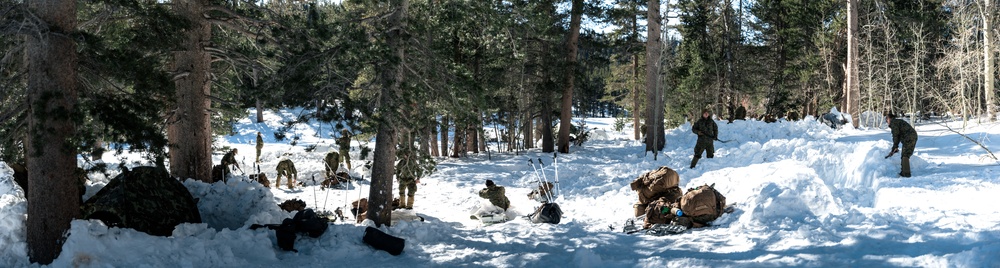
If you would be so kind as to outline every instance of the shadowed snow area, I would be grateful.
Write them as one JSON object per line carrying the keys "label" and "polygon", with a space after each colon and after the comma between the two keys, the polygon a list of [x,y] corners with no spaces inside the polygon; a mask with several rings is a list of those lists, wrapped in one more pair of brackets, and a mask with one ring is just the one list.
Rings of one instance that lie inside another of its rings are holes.
{"label": "shadowed snow area", "polygon": [[[273,181],[277,162],[283,153],[293,160],[305,185],[294,190],[265,188],[239,174],[225,183],[184,182],[196,199],[205,223],[179,225],[171,237],[155,237],[129,229],[109,228],[97,221],[74,221],[63,251],[53,266],[117,266],[278,267],[293,266],[328,267],[380,266],[397,267],[456,266],[527,267],[668,267],[881,266],[990,267],[1000,262],[1000,191],[997,162],[984,157],[986,151],[939,124],[917,124],[919,139],[912,161],[912,178],[898,178],[900,156],[884,159],[892,145],[888,129],[852,129],[834,130],[813,120],[767,124],[756,121],[719,122],[720,138],[731,142],[716,142],[715,159],[702,158],[696,169],[688,168],[696,139],[689,124],[667,130],[667,145],[658,157],[643,152],[644,144],[631,140],[632,128],[613,131],[613,118],[587,119],[587,124],[602,133],[553,161],[553,154],[534,149],[523,153],[496,152],[496,144],[490,144],[490,152],[459,159],[439,158],[437,170],[419,184],[413,211],[396,211],[398,218],[425,217],[425,222],[402,220],[382,231],[406,239],[404,254],[396,257],[373,249],[361,241],[365,226],[353,224],[353,219],[333,224],[319,239],[300,235],[295,244],[298,253],[279,250],[273,230],[248,230],[251,224],[279,223],[293,214],[282,211],[275,204],[294,198],[303,200],[313,209],[331,211],[368,194],[370,170],[365,169],[359,145],[374,146],[374,141],[353,141],[351,175],[365,178],[344,189],[319,189],[325,152],[336,149],[333,123],[299,122],[288,129],[286,140],[276,140],[274,133],[306,110],[265,111],[265,123],[253,123],[255,112],[237,123],[235,136],[219,137],[216,146],[238,148],[243,170],[252,171],[255,133],[261,130],[266,141],[260,169]],[[713,183],[735,209],[708,227],[662,237],[621,234],[622,223],[632,215],[637,196],[628,184],[639,175],[665,165],[678,171],[683,189]],[[0,267],[29,266],[25,245],[25,204],[21,189],[12,183],[12,170],[0,163]],[[534,224],[523,217],[540,205],[526,196],[541,177],[554,182],[558,171],[558,202],[565,214],[560,225]],[[487,178],[504,187],[511,202],[510,221],[485,227],[468,216],[486,201],[477,195]],[[1000,128],[992,125],[972,125],[963,132],[994,150],[1000,147]],[[87,192],[92,196],[110,178],[92,173]],[[534,173],[527,160],[544,162],[544,168]],[[126,154],[127,162],[141,161],[140,155]],[[103,161],[118,164],[119,158],[108,154]],[[222,156],[220,152],[212,157],[217,164]]]}

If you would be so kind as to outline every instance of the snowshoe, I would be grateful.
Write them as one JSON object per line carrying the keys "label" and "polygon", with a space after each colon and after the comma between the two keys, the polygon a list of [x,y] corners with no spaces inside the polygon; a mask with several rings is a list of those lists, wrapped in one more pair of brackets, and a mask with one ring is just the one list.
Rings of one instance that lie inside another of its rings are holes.
{"label": "snowshoe", "polygon": [[471,219],[472,218],[480,220],[483,225],[486,226],[498,223],[506,222],[508,217],[503,213],[496,213],[494,214],[472,215]]}
{"label": "snowshoe", "polygon": [[680,225],[666,224],[654,224],[651,228],[646,231],[647,234],[655,236],[661,236],[681,233],[687,230],[688,228],[684,226]]}
{"label": "snowshoe", "polygon": [[623,232],[627,234],[633,234],[642,231],[642,230],[641,226],[636,224],[636,222],[640,222],[640,223],[644,221],[645,215],[641,215],[641,216],[634,218],[627,219],[623,227]]}

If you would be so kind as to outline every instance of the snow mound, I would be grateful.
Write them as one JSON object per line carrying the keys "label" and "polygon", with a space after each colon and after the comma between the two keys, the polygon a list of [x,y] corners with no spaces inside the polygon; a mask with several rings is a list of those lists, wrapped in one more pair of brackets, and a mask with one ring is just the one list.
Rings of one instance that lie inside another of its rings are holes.
{"label": "snow mound", "polygon": [[27,257],[26,230],[25,225],[27,209],[25,196],[21,188],[15,183],[12,175],[13,171],[5,164],[0,165],[0,253],[0,264],[18,266],[24,266],[27,262],[26,255]]}
{"label": "snow mound", "polygon": [[236,229],[254,224],[265,224],[280,223],[283,219],[293,217],[290,213],[280,210],[271,191],[258,183],[252,182],[245,176],[232,176],[225,182],[207,183],[195,180],[185,180],[184,184],[196,200],[202,220],[211,228],[220,229]]}

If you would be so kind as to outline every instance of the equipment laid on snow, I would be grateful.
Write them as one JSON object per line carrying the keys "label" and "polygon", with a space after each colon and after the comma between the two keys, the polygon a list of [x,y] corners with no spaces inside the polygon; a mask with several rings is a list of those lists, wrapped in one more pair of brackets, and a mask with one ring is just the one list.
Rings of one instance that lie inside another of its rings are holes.
{"label": "equipment laid on snow", "polygon": [[376,249],[385,251],[392,255],[396,256],[401,254],[405,245],[405,239],[404,239],[387,234],[376,228],[368,226],[365,230],[363,238],[363,242],[371,246]]}
{"label": "equipment laid on snow", "polygon": [[534,213],[527,216],[534,223],[545,223],[558,224],[560,221],[563,213],[560,208],[558,204],[554,203],[546,203],[536,209]]}
{"label": "equipment laid on snow", "polygon": [[684,212],[688,216],[694,221],[695,225],[707,225],[712,221],[722,215],[725,210],[726,204],[725,197],[714,188],[714,184],[710,185],[704,185],[690,190],[680,199],[680,207]]}
{"label": "equipment laid on snow", "polygon": [[[551,190],[551,183],[547,181],[544,171],[544,165],[540,157],[538,160],[538,168],[536,168],[533,161],[529,158],[529,163],[532,167],[538,180],[539,189],[543,189],[547,188],[550,190],[545,192],[544,200],[538,200],[544,203],[532,213],[527,216],[533,223],[544,223],[557,224],[561,221],[562,211],[558,204],[554,202],[555,198]],[[558,173],[556,169],[556,186],[558,190]],[[539,178],[538,173],[542,173]]]}
{"label": "equipment laid on snow", "polygon": [[283,220],[281,224],[268,224],[264,225],[256,224],[249,226],[252,231],[264,227],[275,230],[278,245],[281,250],[299,252],[293,248],[296,237],[296,233],[304,233],[311,237],[316,238],[320,237],[328,228],[328,220],[317,216],[312,209],[306,209],[298,212],[293,218],[287,218]]}

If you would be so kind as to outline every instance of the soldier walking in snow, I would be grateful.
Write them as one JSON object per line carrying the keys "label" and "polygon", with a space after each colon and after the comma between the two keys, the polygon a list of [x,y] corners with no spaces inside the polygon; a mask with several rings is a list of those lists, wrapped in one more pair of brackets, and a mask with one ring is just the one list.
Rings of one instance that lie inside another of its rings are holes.
{"label": "soldier walking in snow", "polygon": [[341,137],[336,139],[336,142],[339,148],[339,153],[341,157],[346,164],[347,169],[350,170],[352,169],[349,152],[350,150],[350,133],[346,128],[341,130]]}
{"label": "soldier walking in snow", "polygon": [[694,155],[689,168],[695,168],[697,163],[701,157],[702,152],[706,152],[707,158],[714,158],[714,140],[716,140],[718,136],[718,127],[712,118],[708,109],[703,109],[701,118],[693,125],[692,130],[698,137],[694,150]]}
{"label": "soldier walking in snow", "polygon": [[893,141],[893,145],[890,153],[885,158],[889,158],[897,152],[899,152],[899,144],[902,143],[903,147],[901,154],[901,171],[898,176],[905,177],[911,177],[909,158],[912,156],[918,138],[917,134],[913,127],[902,119],[897,119],[895,114],[890,112],[886,116],[886,121],[890,126]]}
{"label": "soldier walking in snow", "polygon": [[264,145],[264,141],[261,132],[257,132],[256,141],[256,158],[255,162],[260,164],[260,159],[261,151]]}

